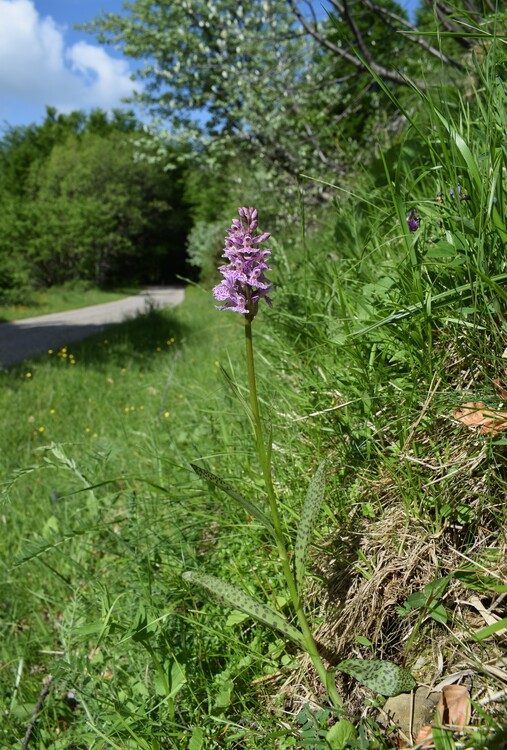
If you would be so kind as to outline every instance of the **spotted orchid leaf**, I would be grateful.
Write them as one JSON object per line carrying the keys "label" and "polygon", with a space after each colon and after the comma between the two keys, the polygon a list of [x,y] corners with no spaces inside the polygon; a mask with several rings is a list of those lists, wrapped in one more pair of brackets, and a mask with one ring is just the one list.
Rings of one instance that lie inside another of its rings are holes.
{"label": "spotted orchid leaf", "polygon": [[214,576],[196,571],[187,571],[183,575],[184,580],[198,585],[204,588],[223,604],[236,610],[243,611],[254,619],[281,633],[303,649],[304,638],[302,633],[294,627],[279,613],[267,605],[258,601],[237,587]]}
{"label": "spotted orchid leaf", "polygon": [[301,514],[295,546],[295,566],[296,582],[299,590],[301,590],[305,572],[306,558],[311,539],[324,497],[325,491],[325,459],[320,464],[310,482]]}
{"label": "spotted orchid leaf", "polygon": [[409,692],[416,686],[416,682],[408,670],[402,668],[391,662],[383,660],[371,660],[349,659],[342,662],[336,667],[337,671],[343,672],[353,677],[374,691],[384,696],[393,696],[403,693]]}

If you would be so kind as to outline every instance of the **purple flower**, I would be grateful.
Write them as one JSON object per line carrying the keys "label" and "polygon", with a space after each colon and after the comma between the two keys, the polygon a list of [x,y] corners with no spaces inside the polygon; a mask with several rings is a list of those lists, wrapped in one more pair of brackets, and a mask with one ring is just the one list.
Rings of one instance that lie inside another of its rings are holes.
{"label": "purple flower", "polygon": [[408,214],[406,218],[409,230],[414,233],[419,228],[421,219],[419,217],[416,209],[412,209]]}
{"label": "purple flower", "polygon": [[270,233],[263,233],[259,235],[252,236],[258,226],[258,213],[255,208],[238,208],[240,219],[234,219],[231,228],[227,230],[227,234],[223,256],[229,261],[228,265],[223,265],[219,269],[224,278],[213,290],[215,299],[224,303],[216,309],[238,312],[247,316],[249,320],[253,320],[257,312],[259,300],[264,298],[270,306],[272,301],[266,294],[273,288],[263,272],[271,270],[266,261],[270,254],[268,249],[260,249],[259,245],[270,237]]}

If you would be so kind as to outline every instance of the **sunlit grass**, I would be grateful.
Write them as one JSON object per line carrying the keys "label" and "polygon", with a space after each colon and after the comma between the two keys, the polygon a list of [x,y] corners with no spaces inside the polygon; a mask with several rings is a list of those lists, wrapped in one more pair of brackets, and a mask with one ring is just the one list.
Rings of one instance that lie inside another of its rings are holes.
{"label": "sunlit grass", "polygon": [[7,305],[0,305],[0,321],[11,321],[75,309],[114,301],[139,293],[139,288],[134,287],[111,290],[102,290],[77,284],[30,291],[25,304]]}
{"label": "sunlit grass", "polygon": [[[215,450],[211,440],[221,421],[212,418],[224,387],[216,364],[217,357],[236,358],[236,337],[226,333],[238,325],[233,317],[208,315],[213,306],[209,295],[190,289],[181,308],[154,313],[109,329],[101,335],[45,355],[1,374],[1,402],[5,420],[0,442],[1,472],[4,489],[2,512],[2,552],[4,616],[2,658],[7,696],[11,695],[20,661],[38,665],[39,673],[55,670],[54,658],[41,653],[61,650],[62,627],[74,650],[81,641],[71,624],[78,608],[81,617],[95,616],[89,596],[79,592],[79,580],[94,597],[107,590],[110,596],[135,590],[138,574],[128,561],[148,553],[156,536],[182,544],[187,522],[180,506],[190,486],[188,460]],[[41,680],[24,671],[8,722],[7,736],[23,736],[24,703],[36,700]],[[99,582],[95,572],[96,560],[118,560],[118,542],[123,551],[122,576],[103,567]],[[42,566],[37,557],[18,568],[11,567],[19,556],[32,556],[30,545],[47,547]],[[134,535],[130,542],[114,529],[124,528],[125,518]],[[128,598],[126,628],[135,614],[135,600]]]}

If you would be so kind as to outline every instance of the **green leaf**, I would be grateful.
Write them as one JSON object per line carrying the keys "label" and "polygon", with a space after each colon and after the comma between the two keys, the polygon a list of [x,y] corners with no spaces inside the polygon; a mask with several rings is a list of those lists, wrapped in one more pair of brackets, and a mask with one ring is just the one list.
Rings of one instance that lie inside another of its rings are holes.
{"label": "green leaf", "polygon": [[174,698],[180,691],[186,683],[187,679],[184,666],[175,660],[171,666],[170,675],[170,691],[168,695],[169,698]]}
{"label": "green leaf", "polygon": [[434,580],[425,585],[423,590],[428,600],[433,599],[437,599],[441,597],[445,591],[448,585],[450,580],[450,576],[446,576]]}
{"label": "green leaf", "polygon": [[229,616],[227,617],[226,624],[227,627],[232,627],[236,625],[241,624],[250,617],[245,613],[238,610],[233,610]]}
{"label": "green leaf", "polygon": [[303,507],[299,524],[295,546],[295,564],[296,582],[299,590],[301,590],[304,577],[306,557],[311,538],[318,516],[324,498],[325,488],[325,460],[323,460],[311,480]]}
{"label": "green leaf", "polygon": [[265,513],[253,503],[213,473],[194,464],[190,464],[192,468],[197,475],[204,480],[213,484],[223,491],[239,503],[247,513],[255,518],[269,531],[274,538],[276,538],[275,532],[271,522]]}
{"label": "green leaf", "polygon": [[502,586],[498,584],[496,579],[479,569],[473,566],[461,569],[459,569],[454,573],[454,577],[464,586],[471,589],[486,593],[486,592],[495,591],[498,593],[503,593],[507,592],[507,586]]}
{"label": "green leaf", "polygon": [[228,679],[223,678],[219,680],[219,686],[213,705],[213,709],[221,709],[225,708],[230,705],[233,692],[234,688],[234,684],[233,680],[229,677]]}
{"label": "green leaf", "polygon": [[427,603],[427,598],[423,592],[419,591],[411,594],[408,598],[406,604],[412,609],[417,609],[422,607]]}
{"label": "green leaf", "polygon": [[441,112],[436,109],[434,111],[440,120],[452,139],[455,141],[456,146],[467,166],[470,178],[472,181],[475,189],[478,193],[481,188],[482,180],[477,163],[469,147],[461,135],[444,116]]}
{"label": "green leaf", "polygon": [[104,624],[103,620],[99,620],[87,624],[83,626],[77,627],[73,629],[73,634],[77,637],[84,637],[93,635],[102,631]]}
{"label": "green leaf", "polygon": [[365,637],[360,635],[356,635],[355,637],[355,641],[359,644],[371,648],[373,644],[372,643],[369,639]]}
{"label": "green leaf", "polygon": [[156,632],[156,622],[149,622],[149,618],[145,608],[141,605],[133,621],[130,631],[130,638],[135,642],[142,642],[144,641],[149,642],[151,638],[153,638]]}
{"label": "green leaf", "polygon": [[356,735],[356,731],[354,725],[348,719],[342,719],[330,728],[326,735],[326,739],[332,750],[341,750],[346,747],[349,740],[355,739]]}
{"label": "green leaf", "polygon": [[193,728],[191,737],[188,746],[188,750],[202,750],[204,741],[204,733],[201,728],[197,726]]}
{"label": "green leaf", "polygon": [[448,242],[444,240],[441,240],[426,253],[426,258],[438,258],[455,257],[457,252],[456,248]]}
{"label": "green leaf", "polygon": [[221,364],[219,364],[220,369],[221,373],[224,377],[234,393],[240,402],[247,416],[252,424],[254,424],[254,419],[250,405],[246,400],[238,387],[232,378],[229,374]]}
{"label": "green leaf", "polygon": [[473,639],[477,641],[483,640],[503,629],[507,628],[507,618],[503,618],[497,622],[487,626],[478,631],[473,635]]}
{"label": "green leaf", "polygon": [[453,128],[450,129],[450,134],[454,139],[456,145],[468,167],[470,177],[474,184],[474,188],[479,192],[482,184],[482,180],[477,163],[469,147],[461,135]]}
{"label": "green leaf", "polygon": [[434,606],[430,606],[429,612],[429,616],[434,620],[439,623],[443,624],[447,623],[448,618],[446,608],[441,604],[437,604]]}
{"label": "green leaf", "polygon": [[435,726],[432,730],[432,739],[434,744],[435,750],[455,750],[456,746],[453,737],[452,731],[443,727]]}
{"label": "green leaf", "polygon": [[388,661],[380,660],[371,660],[349,659],[340,663],[336,669],[350,675],[368,687],[372,690],[385,696],[394,696],[402,693],[409,692],[416,686],[416,682],[408,670],[403,669]]}
{"label": "green leaf", "polygon": [[174,660],[170,666],[165,668],[160,667],[155,674],[154,679],[155,690],[157,694],[165,698],[172,699],[177,695],[187,682],[184,666]]}
{"label": "green leaf", "polygon": [[214,576],[196,571],[188,571],[183,574],[183,579],[191,583],[195,583],[206,589],[222,603],[234,609],[243,611],[258,621],[279,632],[297,644],[300,648],[304,648],[304,638],[302,633],[294,627],[281,615],[270,607],[258,601],[240,589]]}
{"label": "green leaf", "polygon": [[167,695],[169,689],[168,684],[167,677],[162,671],[156,671],[154,677],[154,686],[156,695],[164,697]]}

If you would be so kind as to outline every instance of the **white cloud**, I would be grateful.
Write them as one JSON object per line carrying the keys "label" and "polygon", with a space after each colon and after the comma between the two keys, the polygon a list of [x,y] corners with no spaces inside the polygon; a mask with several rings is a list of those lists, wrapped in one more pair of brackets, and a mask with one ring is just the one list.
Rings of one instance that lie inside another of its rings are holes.
{"label": "white cloud", "polygon": [[42,108],[46,105],[54,106],[61,112],[97,107],[108,109],[121,105],[121,99],[132,94],[134,85],[129,76],[129,67],[126,61],[111,57],[104,48],[81,41],[68,46],[65,42],[65,29],[57,25],[50,16],[43,17],[39,15],[32,0],[0,0],[0,100],[18,101],[20,105],[29,105]]}
{"label": "white cloud", "polygon": [[69,61],[73,74],[79,76],[84,81],[90,80],[87,89],[87,98],[90,105],[109,107],[111,102],[117,102],[122,98],[132,94],[133,84],[129,77],[129,67],[127,61],[110,57],[103,48],[80,41],[67,50],[66,56]]}

